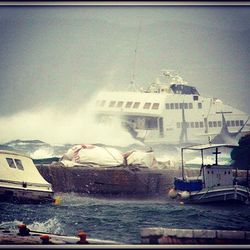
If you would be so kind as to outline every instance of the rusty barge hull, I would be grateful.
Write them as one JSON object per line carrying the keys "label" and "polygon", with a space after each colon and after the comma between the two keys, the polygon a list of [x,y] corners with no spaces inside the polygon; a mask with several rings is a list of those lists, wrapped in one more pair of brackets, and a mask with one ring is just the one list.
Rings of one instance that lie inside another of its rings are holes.
{"label": "rusty barge hull", "polygon": [[179,175],[179,169],[171,170],[162,170],[143,168],[116,167],[108,168],[81,167],[77,166],[70,168],[52,164],[44,164],[42,165],[37,165],[37,167],[42,176],[52,185],[54,192],[71,192],[91,194],[100,194],[145,196],[166,195],[167,190],[172,187],[174,177]]}

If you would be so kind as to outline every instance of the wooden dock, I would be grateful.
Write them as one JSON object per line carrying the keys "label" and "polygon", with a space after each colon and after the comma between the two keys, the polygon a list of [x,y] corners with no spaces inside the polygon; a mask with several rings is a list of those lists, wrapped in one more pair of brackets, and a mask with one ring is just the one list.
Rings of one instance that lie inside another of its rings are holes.
{"label": "wooden dock", "polygon": [[161,228],[145,228],[141,229],[140,233],[141,239],[141,244],[153,244],[176,245],[209,245],[241,245],[250,244],[250,231],[223,230],[217,230],[195,229],[183,229]]}
{"label": "wooden dock", "polygon": [[88,238],[88,235],[84,232],[78,232],[77,236],[72,236],[53,234],[42,232],[31,231],[24,225],[19,226],[19,230],[11,230],[3,228],[0,228],[0,249],[3,245],[7,246],[12,245],[122,245],[122,243],[114,241],[108,240],[96,239]]}
{"label": "wooden dock", "polygon": [[88,235],[84,232],[78,232],[77,236],[73,236],[53,234],[42,232],[31,231],[24,225],[19,225],[19,230],[12,230],[0,228],[0,248],[13,246],[14,247],[19,245],[36,246],[48,245],[74,246],[97,245],[105,247],[105,246],[109,246],[113,248],[120,248],[126,246],[140,247],[143,246],[147,247],[151,245],[165,245],[167,248],[182,245],[185,249],[185,246],[205,246],[209,245],[232,246],[250,246],[250,231],[218,230],[192,229],[188,229],[156,228],[142,228],[140,232],[141,242],[131,245],[120,242],[110,240],[94,239],[88,238]]}

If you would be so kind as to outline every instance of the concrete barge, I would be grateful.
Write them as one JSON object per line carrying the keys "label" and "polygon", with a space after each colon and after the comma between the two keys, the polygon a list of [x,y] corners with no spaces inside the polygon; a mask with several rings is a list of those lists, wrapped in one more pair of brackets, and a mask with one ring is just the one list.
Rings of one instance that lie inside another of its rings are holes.
{"label": "concrete barge", "polygon": [[[98,195],[111,195],[143,197],[158,196],[166,195],[168,193],[169,189],[173,187],[174,178],[180,176],[181,172],[178,168],[169,169],[155,169],[144,167],[129,166],[109,167],[80,167],[82,166],[66,167],[58,161],[57,163],[47,164],[35,164],[38,170],[45,180],[52,184],[54,192],[71,192]],[[186,174],[189,176],[193,176],[199,174],[199,169],[187,169]],[[242,177],[243,173],[238,173],[239,177],[244,179],[246,178]]]}
{"label": "concrete barge", "polygon": [[[59,163],[53,164],[37,164],[36,166],[43,177],[52,185],[54,192],[73,192],[77,193],[110,195],[143,196],[150,196],[165,195],[169,188],[172,188],[174,177],[178,176],[180,172],[178,169],[171,169],[163,170],[138,167],[133,166],[133,167],[126,166],[102,168],[84,167],[77,166],[73,167],[65,167]],[[193,172],[198,170],[189,170]]]}

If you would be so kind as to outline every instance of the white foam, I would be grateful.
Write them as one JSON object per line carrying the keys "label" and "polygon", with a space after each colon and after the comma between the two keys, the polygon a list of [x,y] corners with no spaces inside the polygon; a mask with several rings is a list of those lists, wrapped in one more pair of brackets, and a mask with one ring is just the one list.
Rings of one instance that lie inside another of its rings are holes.
{"label": "white foam", "polygon": [[62,229],[61,224],[58,220],[57,218],[52,218],[42,222],[38,222],[36,221],[31,224],[27,224],[27,227],[32,231],[44,232],[56,234],[62,234],[64,233]]}
{"label": "white foam", "polygon": [[136,140],[123,128],[118,119],[114,119],[108,124],[103,124],[97,123],[95,119],[93,106],[95,105],[92,100],[88,105],[81,104],[69,113],[64,111],[63,107],[59,110],[53,107],[48,107],[37,110],[24,111],[8,117],[0,117],[0,129],[1,133],[0,137],[0,141],[4,142],[17,139],[26,140],[34,139],[34,138],[53,144],[63,144],[67,143],[76,144],[90,144],[99,143],[116,146],[127,146],[133,144],[140,144],[140,142]]}
{"label": "white foam", "polygon": [[31,158],[35,159],[39,159],[52,157],[55,156],[54,151],[52,148],[45,147],[47,148],[42,147],[32,153],[30,154]]}

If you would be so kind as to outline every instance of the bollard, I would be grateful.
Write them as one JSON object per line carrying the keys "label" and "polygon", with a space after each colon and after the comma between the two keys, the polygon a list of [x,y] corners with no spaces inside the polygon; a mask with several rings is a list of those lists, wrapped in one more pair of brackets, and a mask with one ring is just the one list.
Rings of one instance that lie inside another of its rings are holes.
{"label": "bollard", "polygon": [[85,232],[81,231],[78,235],[79,238],[80,236],[80,240],[76,243],[79,244],[89,244],[89,242],[85,239],[87,238],[87,234]]}
{"label": "bollard", "polygon": [[42,239],[42,244],[50,244],[50,239],[49,235],[45,234],[44,234],[40,236],[41,241]]}
{"label": "bollard", "polygon": [[30,231],[26,226],[25,224],[20,224],[19,226],[18,224],[19,231],[18,235],[23,236],[27,236],[31,234],[29,233]]}

